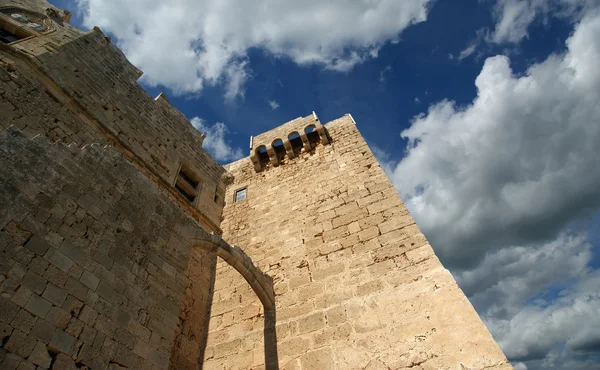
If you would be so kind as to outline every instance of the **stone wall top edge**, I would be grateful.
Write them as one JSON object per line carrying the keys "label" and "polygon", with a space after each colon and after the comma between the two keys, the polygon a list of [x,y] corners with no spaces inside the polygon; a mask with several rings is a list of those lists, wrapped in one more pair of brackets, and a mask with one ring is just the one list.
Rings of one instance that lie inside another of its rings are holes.
{"label": "stone wall top edge", "polygon": [[34,11],[40,12],[40,13],[44,14],[46,8],[52,8],[55,10],[63,10],[51,4],[45,0],[0,0],[0,7],[8,7],[12,6],[27,9]]}
{"label": "stone wall top edge", "polygon": [[[291,129],[290,133],[295,131],[294,126],[301,126],[306,123],[308,126],[311,122],[306,119],[313,119],[313,114],[305,117],[299,117],[261,134],[253,137],[253,149],[256,149],[261,144],[265,137],[274,136],[278,130],[284,130]],[[355,125],[353,120],[350,118],[348,114],[346,114],[321,125],[328,127],[340,124],[351,124]],[[224,165],[223,166],[226,171],[231,171],[238,167],[246,160],[248,160],[248,164],[251,165],[250,159],[250,155]]]}

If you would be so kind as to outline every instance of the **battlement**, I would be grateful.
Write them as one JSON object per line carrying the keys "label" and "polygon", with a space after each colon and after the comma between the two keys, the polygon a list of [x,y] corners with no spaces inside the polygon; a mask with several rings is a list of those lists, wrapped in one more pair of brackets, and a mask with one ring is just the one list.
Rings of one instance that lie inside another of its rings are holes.
{"label": "battlement", "polygon": [[276,128],[251,138],[250,151],[250,158],[257,173],[261,171],[270,165],[277,166],[282,163],[285,156],[291,159],[299,155],[302,151],[309,152],[319,143],[325,145],[329,143],[329,139],[325,128],[319,120],[314,110],[311,116],[299,117]]}

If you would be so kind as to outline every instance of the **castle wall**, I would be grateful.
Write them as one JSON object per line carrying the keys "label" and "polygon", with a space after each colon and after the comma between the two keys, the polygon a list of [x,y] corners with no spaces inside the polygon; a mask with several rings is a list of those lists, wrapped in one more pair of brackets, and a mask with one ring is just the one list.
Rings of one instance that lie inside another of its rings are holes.
{"label": "castle wall", "polygon": [[[272,358],[264,353],[276,350],[280,369],[451,369],[511,369],[509,363],[448,271],[442,266],[348,115],[325,125],[332,140],[330,145],[317,145],[313,154],[305,153],[278,166],[256,173],[249,157],[226,166],[236,179],[227,189],[222,226],[224,239],[243,248],[259,267],[274,279],[276,298],[276,343],[269,340],[262,309],[253,293],[228,265],[218,264],[204,369],[273,368]],[[233,202],[235,191],[247,187],[247,200]]]}
{"label": "castle wall", "polygon": [[[81,144],[92,143],[110,143],[136,165],[147,169],[146,175],[167,187],[173,187],[182,164],[200,178],[198,194],[191,205],[202,214],[201,222],[209,230],[218,232],[223,202],[224,185],[222,177],[226,171],[202,148],[203,137],[189,122],[187,118],[163,97],[156,99],[149,96],[137,82],[142,73],[127,60],[123,53],[98,28],[86,33],[75,29],[67,24],[48,20],[52,27],[48,32],[7,45],[0,45],[0,130],[14,125],[28,135],[43,134],[54,140]],[[0,0],[0,7],[19,5],[43,14],[42,8],[49,5],[41,1],[12,1]]]}
{"label": "castle wall", "polygon": [[212,252],[195,248],[192,238],[207,234],[154,183],[142,174],[115,149],[94,145],[83,148],[54,144],[41,135],[31,140],[13,128],[0,132],[0,341],[0,369],[33,368],[33,363],[41,368],[76,369],[74,365],[97,369],[126,367],[130,369],[196,369],[206,330],[212,282],[216,257]]}

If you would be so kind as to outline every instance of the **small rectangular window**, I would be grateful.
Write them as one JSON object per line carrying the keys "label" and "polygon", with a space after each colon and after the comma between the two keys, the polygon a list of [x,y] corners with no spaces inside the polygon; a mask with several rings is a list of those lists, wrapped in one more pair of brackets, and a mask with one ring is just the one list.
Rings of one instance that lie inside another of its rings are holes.
{"label": "small rectangular window", "polygon": [[14,34],[9,31],[2,28],[0,28],[0,42],[6,43],[10,43],[21,39],[24,37],[19,37],[18,35]]}
{"label": "small rectangular window", "polygon": [[[0,43],[4,43],[8,44],[28,37],[32,35],[32,33],[27,31],[27,27],[21,27],[16,25],[0,16]],[[28,24],[34,25],[34,23],[26,23]],[[15,18],[14,15],[13,13],[13,18]]]}
{"label": "small rectangular window", "polygon": [[247,193],[247,188],[242,188],[244,189],[240,189],[235,192],[235,202],[241,201],[246,199]]}
{"label": "small rectangular window", "polygon": [[199,192],[200,179],[201,178],[188,168],[182,165],[179,172],[175,182],[175,188],[189,201],[193,203]]}

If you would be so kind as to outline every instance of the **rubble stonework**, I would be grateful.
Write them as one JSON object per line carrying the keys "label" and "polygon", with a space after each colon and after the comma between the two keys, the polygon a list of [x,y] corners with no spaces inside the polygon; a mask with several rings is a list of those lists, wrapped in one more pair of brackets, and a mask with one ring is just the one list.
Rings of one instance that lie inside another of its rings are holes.
{"label": "rubble stonework", "polygon": [[222,167],[202,147],[203,137],[163,94],[152,99],[136,81],[142,74],[98,27],[85,33],[69,25],[70,14],[41,0],[0,0],[0,25],[14,41],[0,44],[0,369],[358,369],[508,369],[512,368],[450,273],[443,268],[365,142],[350,114],[323,125],[315,112],[253,137],[249,157]]}

